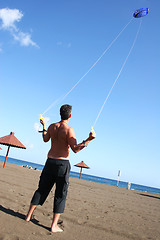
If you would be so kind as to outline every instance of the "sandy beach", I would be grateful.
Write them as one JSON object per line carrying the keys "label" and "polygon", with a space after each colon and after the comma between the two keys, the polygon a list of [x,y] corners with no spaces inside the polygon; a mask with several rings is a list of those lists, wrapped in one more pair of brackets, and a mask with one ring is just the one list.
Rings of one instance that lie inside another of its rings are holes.
{"label": "sandy beach", "polygon": [[34,191],[36,190],[41,171],[25,168],[7,163],[5,169],[2,168],[4,162],[0,162],[0,181],[1,185],[0,190],[0,240],[37,240],[41,239],[46,240],[52,239],[61,240],[65,239],[72,240],[101,240],[117,240],[134,239],[138,240],[143,239],[152,239],[156,240],[160,239],[160,195],[129,190],[116,187],[73,178],[70,178],[70,183],[65,211],[61,216],[60,226],[65,231],[62,233],[51,233],[50,229],[52,217],[53,201],[53,189],[43,207],[38,206],[34,214],[34,218],[31,222],[27,222],[24,220]]}

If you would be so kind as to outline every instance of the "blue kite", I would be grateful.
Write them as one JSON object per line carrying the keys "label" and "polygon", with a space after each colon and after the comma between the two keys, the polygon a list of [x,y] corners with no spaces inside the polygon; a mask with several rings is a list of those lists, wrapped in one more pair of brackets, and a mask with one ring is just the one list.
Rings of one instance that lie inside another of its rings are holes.
{"label": "blue kite", "polygon": [[141,8],[137,10],[133,13],[133,17],[135,18],[138,18],[146,16],[149,12],[149,8]]}

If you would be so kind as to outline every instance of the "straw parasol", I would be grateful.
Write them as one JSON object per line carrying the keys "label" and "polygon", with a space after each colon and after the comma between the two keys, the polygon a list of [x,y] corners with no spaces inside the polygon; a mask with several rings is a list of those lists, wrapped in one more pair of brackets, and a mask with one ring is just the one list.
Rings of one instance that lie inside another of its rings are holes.
{"label": "straw parasol", "polygon": [[15,147],[25,149],[27,148],[14,136],[14,132],[11,132],[10,135],[5,136],[0,138],[0,144],[8,146],[8,148],[6,156],[4,163],[3,168],[5,167],[8,155],[10,148],[11,147]]}
{"label": "straw parasol", "polygon": [[82,168],[86,168],[89,169],[90,167],[85,164],[84,161],[81,161],[81,162],[73,166],[80,167],[81,168],[80,173],[79,179],[81,179],[82,169]]}

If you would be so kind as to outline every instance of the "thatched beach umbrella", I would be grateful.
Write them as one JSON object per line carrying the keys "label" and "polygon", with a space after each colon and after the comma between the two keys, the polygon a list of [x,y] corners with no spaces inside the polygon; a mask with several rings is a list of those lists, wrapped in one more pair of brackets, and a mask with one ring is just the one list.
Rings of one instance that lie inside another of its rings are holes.
{"label": "thatched beach umbrella", "polygon": [[82,169],[82,168],[86,168],[89,169],[90,167],[85,164],[84,161],[81,161],[81,162],[73,166],[80,167],[81,168],[80,173],[79,179],[81,179]]}
{"label": "thatched beach umbrella", "polygon": [[10,147],[15,147],[25,149],[27,148],[14,136],[14,132],[11,132],[10,135],[5,136],[0,138],[0,144],[5,145],[9,146],[8,147],[7,153],[6,156],[4,163],[3,168],[5,167],[9,151]]}

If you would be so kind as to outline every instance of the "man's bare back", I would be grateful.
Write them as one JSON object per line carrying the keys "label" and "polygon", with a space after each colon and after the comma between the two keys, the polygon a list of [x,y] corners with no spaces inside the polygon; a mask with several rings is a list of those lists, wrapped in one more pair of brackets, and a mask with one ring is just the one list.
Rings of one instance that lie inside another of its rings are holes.
{"label": "man's bare back", "polygon": [[70,126],[69,128],[68,124],[64,121],[59,122],[54,124],[51,124],[48,129],[48,132],[50,136],[51,140],[51,148],[48,153],[48,158],[63,159],[69,160],[69,148],[68,139]]}

